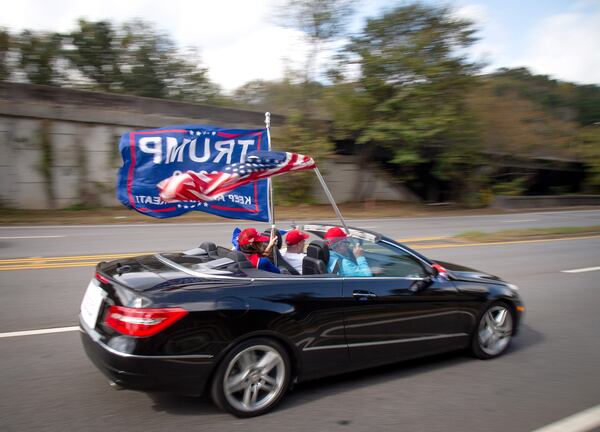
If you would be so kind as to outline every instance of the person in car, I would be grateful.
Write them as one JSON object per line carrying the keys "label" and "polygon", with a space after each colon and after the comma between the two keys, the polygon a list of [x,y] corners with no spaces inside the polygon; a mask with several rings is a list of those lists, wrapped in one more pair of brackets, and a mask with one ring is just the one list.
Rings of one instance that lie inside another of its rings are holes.
{"label": "person in car", "polygon": [[275,273],[281,273],[280,269],[268,258],[277,240],[276,236],[271,238],[258,232],[255,228],[247,228],[242,230],[237,239],[239,250],[244,253],[255,268]]}
{"label": "person in car", "polygon": [[284,259],[288,263],[302,275],[302,266],[303,260],[306,255],[304,252],[305,244],[305,240],[310,236],[298,229],[293,229],[286,234],[285,240],[287,247],[286,253],[282,254]]}
{"label": "person in car", "polygon": [[324,237],[330,249],[330,256],[328,264],[328,271],[331,273],[336,273],[341,276],[354,277],[358,276],[371,277],[372,273],[366,260],[363,254],[363,250],[358,243],[352,249],[347,238],[349,236],[339,227],[332,227],[326,233]]}

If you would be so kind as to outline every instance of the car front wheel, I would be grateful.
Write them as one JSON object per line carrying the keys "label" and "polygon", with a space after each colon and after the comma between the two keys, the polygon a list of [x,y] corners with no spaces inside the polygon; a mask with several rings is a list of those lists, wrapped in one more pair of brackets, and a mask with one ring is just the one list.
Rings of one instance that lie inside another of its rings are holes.
{"label": "car front wheel", "polygon": [[496,302],[489,306],[481,316],[478,323],[476,330],[473,336],[471,348],[473,353],[477,358],[484,359],[488,359],[499,356],[508,348],[513,334],[514,324],[514,320],[512,310],[510,306],[503,302]]}
{"label": "car front wheel", "polygon": [[273,408],[283,397],[290,381],[290,361],[287,352],[280,344],[273,340],[264,338],[257,338],[243,342],[231,351],[223,360],[219,366],[213,379],[211,392],[213,400],[217,406],[239,417],[249,417],[261,415]]}

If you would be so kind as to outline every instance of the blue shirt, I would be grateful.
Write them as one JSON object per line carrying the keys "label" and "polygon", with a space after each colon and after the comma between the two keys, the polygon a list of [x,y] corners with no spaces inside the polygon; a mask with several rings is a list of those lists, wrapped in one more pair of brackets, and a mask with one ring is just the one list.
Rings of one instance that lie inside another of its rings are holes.
{"label": "blue shirt", "polygon": [[281,273],[280,269],[272,263],[270,259],[266,257],[261,257],[258,262],[258,266],[257,267],[258,269],[267,271],[275,273]]}
{"label": "blue shirt", "polygon": [[249,256],[246,255],[251,263],[258,269],[275,273],[281,273],[280,269],[272,263],[270,259],[266,257],[262,257],[257,254],[253,254]]}
{"label": "blue shirt", "polygon": [[366,260],[363,256],[357,257],[355,262],[349,258],[342,255],[334,251],[330,251],[330,257],[328,265],[328,271],[332,274],[338,260],[340,263],[337,273],[341,276],[354,277],[368,277],[373,276]]}

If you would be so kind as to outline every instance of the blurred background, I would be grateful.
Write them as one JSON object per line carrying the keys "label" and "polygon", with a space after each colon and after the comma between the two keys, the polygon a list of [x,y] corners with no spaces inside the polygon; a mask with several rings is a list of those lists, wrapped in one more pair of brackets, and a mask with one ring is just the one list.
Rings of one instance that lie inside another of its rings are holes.
{"label": "blurred background", "polygon": [[[0,135],[1,161],[0,205],[8,209],[74,209],[118,206],[114,193],[116,172],[120,164],[118,137],[129,130],[188,123],[206,123],[229,127],[262,127],[264,110],[273,112],[274,148],[311,154],[323,168],[338,202],[410,202],[472,207],[496,206],[501,208],[597,204],[600,191],[600,85],[600,4],[595,1],[563,1],[527,2],[490,0],[439,2],[320,0],[271,0],[258,2],[118,1],[89,2],[24,0],[19,2],[3,1],[0,22]],[[326,202],[310,173],[276,179],[278,204]]]}

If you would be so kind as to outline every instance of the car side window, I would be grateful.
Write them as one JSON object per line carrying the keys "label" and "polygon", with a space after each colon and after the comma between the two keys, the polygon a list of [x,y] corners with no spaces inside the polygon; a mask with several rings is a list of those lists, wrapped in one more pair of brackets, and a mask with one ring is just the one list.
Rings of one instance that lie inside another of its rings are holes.
{"label": "car side window", "polygon": [[399,248],[383,243],[364,242],[362,246],[366,258],[374,277],[389,277],[420,278],[425,277],[427,274],[423,266],[417,259],[407,252]]}

